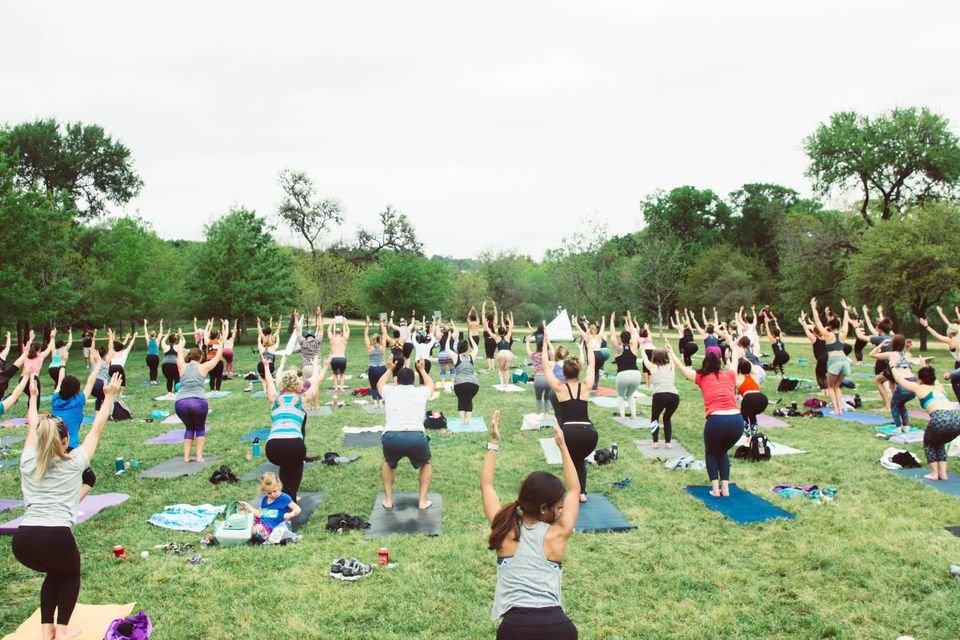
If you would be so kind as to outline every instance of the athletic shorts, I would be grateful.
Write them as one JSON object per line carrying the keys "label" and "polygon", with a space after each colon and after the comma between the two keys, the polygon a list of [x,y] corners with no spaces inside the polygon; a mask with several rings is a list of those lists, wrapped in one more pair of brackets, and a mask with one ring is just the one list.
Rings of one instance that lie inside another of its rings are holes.
{"label": "athletic shorts", "polygon": [[827,364],[827,370],[829,374],[836,375],[842,375],[849,376],[851,373],[851,368],[849,358],[845,355],[841,354],[839,355],[832,355],[828,357]]}
{"label": "athletic shorts", "polygon": [[385,460],[391,469],[396,469],[401,458],[408,457],[414,469],[418,469],[431,460],[431,453],[427,436],[423,432],[385,431],[381,437],[382,452]]}
{"label": "athletic shorts", "polygon": [[331,370],[333,374],[341,375],[345,373],[346,368],[347,364],[347,357],[335,357],[331,359],[330,364]]}

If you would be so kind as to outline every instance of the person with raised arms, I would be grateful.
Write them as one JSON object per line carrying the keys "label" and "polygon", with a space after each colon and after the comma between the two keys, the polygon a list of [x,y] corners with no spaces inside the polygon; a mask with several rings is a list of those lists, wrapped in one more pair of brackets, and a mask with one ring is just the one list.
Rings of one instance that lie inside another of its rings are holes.
{"label": "person with raised arms", "polygon": [[[776,316],[767,308],[764,313],[764,325],[767,337],[770,342],[774,357],[772,364],[772,370],[780,374],[781,377],[785,376],[785,372],[784,365],[789,362],[790,356],[782,339],[782,333]],[[772,318],[774,326],[769,326]]]}
{"label": "person with raised arms", "polygon": [[930,467],[930,473],[924,476],[929,481],[948,481],[946,445],[960,436],[960,413],[952,402],[948,400],[943,388],[937,380],[934,369],[929,366],[923,366],[917,372],[915,381],[911,379],[903,368],[892,368],[892,375],[897,385],[914,394],[919,398],[922,409],[931,416],[924,432],[923,443],[925,456]]}
{"label": "person with raised arms", "polygon": [[675,367],[689,380],[693,382],[700,388],[703,398],[706,417],[703,430],[705,461],[711,486],[710,495],[716,497],[729,497],[730,462],[728,452],[744,433],[744,422],[735,395],[736,372],[732,360],[728,361],[728,368],[724,371],[722,359],[716,350],[709,349],[705,355],[700,370],[696,371],[682,363],[673,352],[672,347],[668,342],[668,352]]}
{"label": "person with raised arms", "polygon": [[675,385],[675,368],[667,351],[663,349],[654,349],[649,358],[644,350],[640,352],[642,360],[651,373],[652,399],[650,428],[652,440],[651,448],[659,448],[659,435],[661,424],[660,417],[663,413],[662,423],[666,448],[673,448],[672,439],[672,416],[679,407],[680,399],[679,393]]}
{"label": "person with raised arms", "polygon": [[[543,347],[544,372],[551,389],[556,393],[555,418],[562,431],[577,473],[580,490],[580,502],[587,502],[585,460],[594,450],[598,441],[598,433],[589,417],[588,407],[595,369],[594,351],[588,347],[586,351],[588,360],[583,382],[578,379],[584,367],[579,358],[567,357],[563,362],[562,368],[563,378],[562,382],[555,376],[546,341],[547,335]],[[589,343],[590,337],[579,325],[578,330],[585,344]],[[577,388],[574,392],[571,383]]]}
{"label": "person with raised arms", "polygon": [[180,380],[177,352],[180,338],[177,334],[173,333],[171,328],[171,333],[160,341],[160,346],[163,351],[163,358],[161,362],[161,371],[165,377],[167,391],[168,395],[173,394],[176,386]]}
{"label": "person with raised arms", "polygon": [[[175,412],[184,425],[183,456],[184,462],[191,462],[191,442],[196,444],[196,462],[203,463],[203,452],[206,434],[206,420],[209,410],[205,388],[205,380],[211,370],[219,364],[221,357],[221,351],[217,350],[211,359],[203,362],[203,353],[199,347],[193,347],[185,356],[181,348],[177,349],[177,364],[180,376],[180,388],[176,393]],[[179,334],[179,343],[183,342],[182,330]]]}
{"label": "person with raised arms", "polygon": [[229,379],[233,377],[234,372],[233,368],[234,360],[234,349],[237,324],[236,319],[232,322],[226,318],[221,321],[230,329],[225,334],[222,351],[222,359],[225,364],[224,371],[224,377]]}
{"label": "person with raised arms", "polygon": [[513,315],[504,313],[498,318],[496,308],[494,314],[494,324],[497,328],[495,333],[487,326],[486,331],[492,339],[496,341],[496,347],[495,360],[497,364],[499,380],[500,385],[510,385],[510,366],[514,357],[512,350],[513,322]]}
{"label": "person with raised arms", "polygon": [[524,342],[528,356],[533,364],[534,372],[533,382],[535,395],[536,412],[542,420],[546,415],[546,409],[549,403],[549,397],[550,387],[545,375],[543,363],[544,333],[535,334],[531,333]]}
{"label": "person with raised arms", "polygon": [[345,382],[345,375],[347,364],[346,350],[349,339],[350,333],[349,325],[345,322],[340,325],[335,325],[334,319],[328,323],[327,335],[331,353],[330,368],[333,375],[334,389],[344,390],[347,389]]}
{"label": "person with raised arms", "polygon": [[834,317],[829,320],[826,326],[822,324],[817,308],[817,300],[814,296],[810,301],[813,320],[816,327],[826,344],[827,358],[827,390],[828,396],[832,402],[834,415],[841,415],[844,410],[841,387],[844,377],[849,376],[851,372],[850,361],[844,350],[845,342],[849,325],[849,315],[845,301],[841,301],[844,311],[842,320]]}
{"label": "person with raised arms", "polygon": [[55,386],[55,393],[59,388],[59,382],[62,369],[65,369],[69,356],[69,352],[72,347],[73,340],[72,327],[68,331],[68,340],[58,339],[55,343],[55,347],[52,353],[48,373],[53,381]]}
{"label": "person with raised arms", "polygon": [[133,348],[138,334],[135,332],[125,341],[114,339],[113,346],[114,353],[109,362],[109,374],[111,377],[115,374],[120,374],[121,378],[121,387],[125,389],[126,383],[126,378],[125,365],[129,355]]}
{"label": "person with raised arms", "polygon": [[635,393],[639,388],[643,380],[641,372],[637,365],[638,354],[641,353],[639,330],[632,321],[629,312],[627,312],[624,331],[617,336],[614,311],[610,316],[610,341],[615,354],[614,360],[617,370],[615,381],[617,396],[617,406],[620,418],[625,419],[625,408],[628,404],[630,408],[631,419],[635,421],[637,416]]}
{"label": "person with raised arms", "polygon": [[120,378],[115,374],[103,391],[107,399],[95,416],[91,429],[79,447],[71,453],[67,453],[68,432],[62,420],[55,417],[40,417],[38,411],[39,387],[35,378],[31,378],[27,434],[20,460],[20,474],[25,512],[20,525],[14,533],[11,546],[13,555],[24,566],[45,575],[40,591],[40,609],[41,637],[45,640],[65,640],[80,633],[68,626],[79,595],[81,583],[81,557],[72,529],[82,489],[84,469],[89,468],[108,418],[113,397],[120,391]]}
{"label": "person with raised arms", "polygon": [[561,453],[564,481],[545,471],[537,471],[528,475],[521,485],[515,500],[502,505],[494,486],[496,460],[500,446],[499,422],[500,410],[496,410],[491,420],[490,437],[480,476],[480,488],[484,511],[491,528],[487,543],[489,549],[497,553],[497,578],[491,619],[502,619],[496,635],[498,640],[576,640],[578,633],[576,627],[563,610],[561,599],[561,574],[567,546],[579,514],[579,496],[582,491],[573,459],[565,441],[563,430],[555,423],[553,436]]}
{"label": "person with raised arms", "polygon": [[[91,368],[84,387],[81,392],[79,379],[71,375],[66,375],[65,369],[61,369],[60,377],[57,385],[59,389],[52,394],[52,415],[62,420],[66,427],[68,436],[66,453],[70,453],[80,445],[80,429],[83,419],[83,413],[87,398],[91,396],[92,390],[97,380],[98,368]],[[84,499],[96,482],[96,475],[90,467],[83,470],[80,500]]]}
{"label": "person with raised arms", "polygon": [[671,326],[678,331],[678,347],[686,366],[692,366],[692,357],[699,349],[693,334],[689,317],[689,313],[685,311],[685,318],[681,321],[679,310],[675,310],[674,317],[670,317]]}
{"label": "person with raised arms", "polygon": [[960,325],[955,324],[950,322],[943,313],[942,308],[938,306],[937,309],[941,316],[946,322],[946,335],[941,334],[931,327],[926,318],[920,318],[919,323],[935,338],[939,341],[947,345],[951,357],[954,361],[954,373],[947,373],[944,379],[950,381],[952,386],[953,391],[959,402],[960,400]]}
{"label": "person with raised arms", "polygon": [[265,447],[266,458],[279,467],[279,479],[288,494],[296,501],[303,475],[306,456],[305,431],[307,416],[305,406],[320,392],[320,386],[326,374],[330,358],[325,359],[322,369],[315,356],[311,368],[313,374],[309,380],[310,386],[305,391],[303,378],[293,369],[281,369],[277,375],[278,381],[275,385],[274,376],[267,376],[261,379],[271,410],[271,428]]}
{"label": "person with raised arms", "polygon": [[144,337],[146,345],[146,362],[149,372],[149,384],[153,386],[158,385],[158,372],[160,365],[160,345],[157,339],[157,335],[163,336],[163,322],[161,318],[158,331],[152,331],[148,329],[147,321],[144,317],[143,322]]}
{"label": "person with raised arms", "polygon": [[484,314],[482,313],[479,315],[474,305],[471,306],[466,318],[467,326],[467,337],[478,346],[483,342],[483,330],[481,320]]}
{"label": "person with raised arms", "polygon": [[416,366],[424,381],[423,386],[415,387],[416,373],[408,367],[401,368],[396,374],[397,384],[391,384],[396,366],[394,360],[387,362],[387,373],[378,380],[378,390],[385,400],[385,425],[381,440],[384,461],[381,468],[385,497],[382,505],[386,510],[394,507],[393,488],[397,466],[401,458],[407,457],[414,468],[419,470],[419,509],[425,510],[432,506],[432,501],[428,500],[428,492],[432,477],[432,456],[428,439],[425,434],[423,423],[427,401],[434,390],[433,380],[424,371],[422,361],[417,361]]}
{"label": "person with raised arms", "polygon": [[[23,345],[21,354],[14,363],[18,368],[22,366],[22,371],[21,376],[29,378],[35,376],[39,376],[44,361],[47,356],[54,352],[56,345],[55,339],[58,331],[55,328],[50,331],[49,341],[46,348],[42,348],[40,344],[34,341],[35,333],[32,329],[29,331],[27,343]],[[37,383],[39,388],[40,382],[38,378]]]}
{"label": "person with raised arms", "polygon": [[[874,346],[882,345],[887,343],[881,352],[889,351],[893,335],[893,323],[890,318],[884,317],[882,305],[877,307],[878,319],[875,327],[871,321],[868,307],[863,305],[863,321],[870,333],[864,332],[860,322],[854,323],[855,332],[858,338]],[[886,375],[887,363],[882,360],[876,360],[874,369],[875,383],[884,403],[884,411],[891,412],[891,393],[887,385],[892,380]]]}
{"label": "person with raised arms", "polygon": [[383,338],[386,331],[386,325],[381,320],[379,333],[369,334],[371,323],[370,317],[367,315],[364,332],[364,340],[368,355],[368,367],[367,372],[371,398],[374,407],[381,407],[384,401],[377,388],[378,381],[387,371]]}
{"label": "person with raised arms", "polygon": [[475,360],[478,354],[478,344],[468,335],[458,340],[459,333],[456,326],[451,324],[451,339],[448,343],[447,354],[454,366],[454,380],[453,389],[457,399],[457,408],[460,420],[464,422],[471,422],[473,413],[473,400],[479,390],[479,384],[475,369]]}

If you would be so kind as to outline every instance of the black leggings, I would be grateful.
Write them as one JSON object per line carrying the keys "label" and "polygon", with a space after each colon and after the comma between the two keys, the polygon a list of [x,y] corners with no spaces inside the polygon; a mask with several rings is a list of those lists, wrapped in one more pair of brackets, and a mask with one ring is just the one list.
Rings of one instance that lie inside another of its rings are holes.
{"label": "black leggings", "polygon": [[[678,394],[670,392],[653,393],[652,399],[651,418],[651,429],[653,442],[658,442],[659,434],[659,420],[661,412],[663,412],[663,423],[665,442],[670,444],[672,436],[672,429],[671,418],[673,414],[679,406],[680,398]],[[656,428],[652,428],[654,423],[658,425]]]}
{"label": "black leggings", "polygon": [[857,338],[855,341],[853,349],[856,361],[859,363],[863,361],[863,350],[869,343]]}
{"label": "black leggings", "polygon": [[62,368],[63,367],[48,367],[48,373],[53,381],[55,387],[59,381],[59,374]]}
{"label": "black leggings", "polygon": [[542,608],[513,607],[504,614],[496,636],[496,640],[578,640],[578,630],[560,606]]}
{"label": "black leggings", "polygon": [[214,368],[210,370],[209,377],[209,382],[211,391],[220,391],[223,378],[224,366],[225,368],[224,362],[221,360]]}
{"label": "black leggings", "polygon": [[118,374],[121,376],[121,387],[126,387],[126,375],[124,367],[120,365],[115,365],[111,364],[109,367],[108,372],[111,379],[112,379],[113,375]]}
{"label": "black leggings", "polygon": [[785,375],[784,365],[790,361],[790,355],[786,350],[781,348],[780,350],[775,353],[772,365],[774,372],[778,372],[782,375]]}
{"label": "black leggings", "polygon": [[473,399],[477,394],[479,390],[479,385],[471,382],[463,382],[454,384],[454,391],[457,397],[457,411],[473,412]]}
{"label": "black leggings", "polygon": [[56,624],[68,625],[77,601],[80,589],[80,573],[81,561],[79,551],[70,527],[20,526],[13,535],[12,550],[14,557],[23,565],[35,571],[46,574],[40,593],[41,624],[53,624],[56,610]]}
{"label": "black leggings", "polygon": [[761,392],[749,392],[741,398],[741,415],[746,427],[757,427],[757,416],[762,413],[768,406],[769,402],[767,397]]}
{"label": "black leggings", "polygon": [[586,494],[586,470],[585,459],[595,450],[598,440],[598,433],[591,423],[566,423],[561,427],[567,447],[577,472],[580,485],[580,492]]}
{"label": "black leggings", "polygon": [[743,434],[743,419],[740,414],[718,415],[714,414],[707,417],[704,428],[703,435],[705,447],[705,459],[709,480],[729,481],[730,465],[728,451],[740,438]]}
{"label": "black leggings", "polygon": [[95,398],[95,411],[99,411],[105,399],[105,395],[103,390],[104,386],[104,382],[100,379],[96,379],[90,394]]}
{"label": "black leggings", "polygon": [[[263,364],[262,360],[257,363],[256,370],[259,376],[260,377],[265,379],[266,375]],[[275,365],[273,361],[269,361],[268,364],[270,374],[273,375],[275,371]]]}
{"label": "black leggings", "polygon": [[485,355],[488,360],[493,359],[496,351],[497,341],[492,338],[488,336],[484,336],[484,343]]}
{"label": "black leggings", "polygon": [[598,351],[594,351],[595,360],[594,369],[594,375],[593,390],[597,389],[599,386],[600,375],[607,360],[608,360],[608,356],[604,355],[602,351],[596,350]]}
{"label": "black leggings", "polygon": [[304,440],[300,438],[279,438],[267,440],[265,451],[268,460],[279,467],[279,479],[283,486],[282,490],[289,495],[295,501],[303,477],[306,454],[306,448]]}
{"label": "black leggings", "polygon": [[161,367],[162,372],[165,377],[167,392],[172,394],[175,384],[180,382],[180,376],[178,366],[176,362],[164,362]]}
{"label": "black leggings", "polygon": [[[428,374],[431,372],[432,361],[428,358],[428,359],[423,360],[424,373]],[[423,385],[424,383],[423,375],[417,370],[418,375],[420,384]]]}
{"label": "black leggings", "polygon": [[681,351],[683,355],[684,361],[686,366],[692,366],[692,357],[699,349],[699,345],[694,341],[688,341],[683,347]]}
{"label": "black leggings", "polygon": [[146,357],[146,361],[149,371],[149,378],[150,382],[156,382],[158,377],[158,372],[160,361],[159,355],[153,354],[148,354]]}
{"label": "black leggings", "polygon": [[827,389],[827,357],[826,356],[817,359],[815,370],[815,376],[820,389]]}

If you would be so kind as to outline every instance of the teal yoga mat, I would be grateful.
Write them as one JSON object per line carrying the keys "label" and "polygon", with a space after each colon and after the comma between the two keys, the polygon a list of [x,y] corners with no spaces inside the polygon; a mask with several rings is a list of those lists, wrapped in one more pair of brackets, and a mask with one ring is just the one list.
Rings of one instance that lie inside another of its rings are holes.
{"label": "teal yoga mat", "polygon": [[487,432],[487,427],[483,416],[473,416],[470,422],[461,422],[459,418],[450,418],[447,422],[447,430],[454,433],[479,432]]}
{"label": "teal yoga mat", "polygon": [[796,516],[749,492],[741,489],[735,484],[730,484],[730,497],[714,497],[709,494],[710,486],[687,486],[686,491],[709,508],[725,516],[738,524],[748,524],[777,519],[794,520]]}
{"label": "teal yoga mat", "polygon": [[945,481],[933,481],[923,478],[924,475],[930,472],[927,467],[918,469],[907,469],[891,470],[898,476],[921,481],[924,484],[937,490],[952,496],[960,496],[960,478],[956,475],[950,475],[950,479]]}
{"label": "teal yoga mat", "polygon": [[637,528],[626,520],[625,516],[602,494],[588,493],[588,499],[587,503],[581,503],[575,527],[575,531],[586,532],[614,532],[627,531]]}

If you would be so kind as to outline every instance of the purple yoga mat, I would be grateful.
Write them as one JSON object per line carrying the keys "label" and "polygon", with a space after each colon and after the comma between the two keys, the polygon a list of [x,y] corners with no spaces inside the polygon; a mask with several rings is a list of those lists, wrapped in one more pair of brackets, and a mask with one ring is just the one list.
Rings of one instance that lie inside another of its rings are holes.
{"label": "purple yoga mat", "polygon": [[144,444],[175,444],[180,443],[183,441],[185,433],[185,429],[173,429],[168,432],[144,441]]}
{"label": "purple yoga mat", "polygon": [[773,416],[769,416],[764,414],[759,414],[757,417],[757,423],[759,427],[774,428],[786,428],[790,426],[789,424]]}
{"label": "purple yoga mat", "polygon": [[16,500],[0,499],[0,512],[2,512],[12,508],[18,507],[22,505],[22,501]]}
{"label": "purple yoga mat", "polygon": [[1,423],[0,422],[0,427],[7,427],[22,426],[27,424],[27,418],[17,418],[9,419]]}
{"label": "purple yoga mat", "polygon": [[[77,518],[77,523],[81,523],[108,507],[120,504],[126,501],[130,497],[126,494],[116,493],[104,493],[106,494],[89,495],[83,500],[79,504],[75,511]],[[22,516],[0,525],[0,534],[12,535],[19,526],[23,518]]]}

